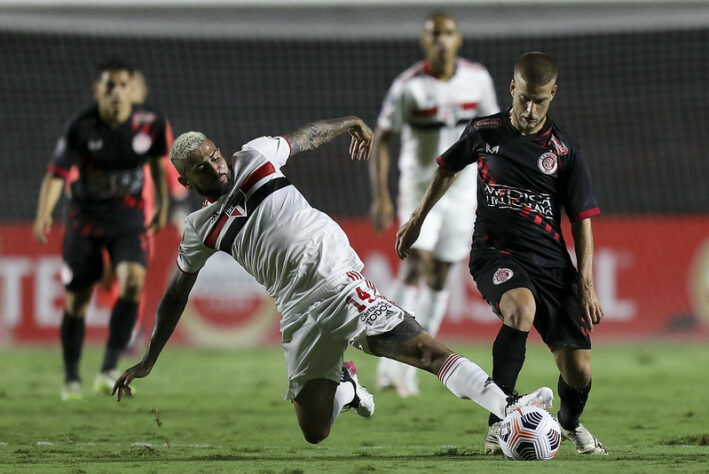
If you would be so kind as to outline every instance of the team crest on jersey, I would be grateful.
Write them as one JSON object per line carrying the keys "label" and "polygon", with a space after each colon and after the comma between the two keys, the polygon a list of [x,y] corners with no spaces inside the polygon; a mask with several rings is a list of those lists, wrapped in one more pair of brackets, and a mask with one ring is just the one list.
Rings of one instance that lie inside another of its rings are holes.
{"label": "team crest on jersey", "polygon": [[135,135],[132,141],[132,146],[135,153],[141,155],[147,152],[150,148],[152,144],[152,138],[147,134],[142,132]]}
{"label": "team crest on jersey", "polygon": [[498,127],[502,125],[502,120],[500,119],[482,119],[474,122],[473,125],[475,128],[486,127]]}
{"label": "team crest on jersey", "polygon": [[514,276],[514,272],[508,268],[498,268],[498,269],[493,276],[493,285],[499,285],[509,280]]}
{"label": "team crest on jersey", "polygon": [[538,159],[538,166],[539,170],[545,174],[550,175],[554,174],[558,168],[558,158],[556,154],[552,152],[546,152],[541,155]]}

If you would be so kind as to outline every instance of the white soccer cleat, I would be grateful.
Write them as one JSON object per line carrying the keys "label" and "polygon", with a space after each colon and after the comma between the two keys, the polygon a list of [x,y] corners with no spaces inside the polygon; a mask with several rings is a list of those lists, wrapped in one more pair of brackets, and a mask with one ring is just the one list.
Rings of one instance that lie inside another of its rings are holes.
{"label": "white soccer cleat", "polygon": [[60,398],[64,401],[75,400],[80,400],[84,397],[81,391],[81,385],[79,381],[71,381],[66,383],[65,383],[60,394]]}
{"label": "white soccer cleat", "polygon": [[502,450],[499,441],[499,435],[500,431],[501,421],[498,421],[489,426],[488,432],[484,440],[484,453],[494,455],[498,454],[502,454]]}
{"label": "white soccer cleat", "polygon": [[119,378],[120,374],[117,369],[112,370],[107,372],[101,372],[97,374],[94,380],[93,389],[95,393],[110,395],[113,389],[116,380]]}
{"label": "white soccer cleat", "polygon": [[516,394],[508,397],[508,404],[505,409],[505,415],[508,415],[518,408],[525,406],[531,406],[548,410],[552,405],[554,396],[552,390],[547,387],[541,387],[535,391],[525,395],[520,396]]}
{"label": "white soccer cleat", "polygon": [[487,430],[487,435],[485,435],[485,441],[483,441],[483,447],[485,450],[485,454],[502,454],[502,449],[500,446],[500,425],[502,425],[502,421],[497,421],[490,425]]}
{"label": "white soccer cleat", "polygon": [[348,404],[344,406],[342,411],[346,411],[352,408],[356,411],[357,414],[363,417],[371,417],[375,410],[373,395],[369,393],[365,387],[359,384],[356,369],[352,362],[343,362],[343,370],[342,381],[348,381],[354,384],[355,390],[355,395],[352,401]]}
{"label": "white soccer cleat", "polygon": [[606,450],[597,438],[590,433],[591,432],[580,423],[574,430],[568,430],[562,427],[561,430],[562,438],[570,441],[575,445],[576,449],[579,454],[606,455],[608,454]]}

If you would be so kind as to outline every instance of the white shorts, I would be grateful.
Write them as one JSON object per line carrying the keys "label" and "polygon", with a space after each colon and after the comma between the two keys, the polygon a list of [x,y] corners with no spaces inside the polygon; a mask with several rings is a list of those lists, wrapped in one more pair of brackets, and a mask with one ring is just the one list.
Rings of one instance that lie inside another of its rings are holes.
{"label": "white shorts", "polygon": [[[427,215],[418,238],[411,248],[430,252],[437,260],[454,263],[467,258],[470,252],[475,215],[475,208],[468,204],[444,195],[436,204]],[[401,225],[407,222],[413,212],[419,204],[420,197],[414,193],[401,192],[398,203],[398,217]]]}
{"label": "white shorts", "polygon": [[366,341],[367,336],[379,335],[390,331],[404,320],[404,311],[378,293],[374,285],[356,271],[351,271],[333,285],[332,289],[313,303],[303,311],[284,317],[281,324],[282,342],[288,374],[289,386],[285,398],[293,400],[309,380],[321,378],[339,382],[342,374],[343,355],[349,343],[359,349],[371,354]]}

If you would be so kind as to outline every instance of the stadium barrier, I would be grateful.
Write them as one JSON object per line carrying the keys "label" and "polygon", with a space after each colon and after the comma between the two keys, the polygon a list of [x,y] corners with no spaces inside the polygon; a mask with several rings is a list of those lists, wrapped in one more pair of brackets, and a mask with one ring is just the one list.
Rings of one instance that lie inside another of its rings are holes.
{"label": "stadium barrier", "polygon": [[[594,218],[596,287],[605,311],[605,320],[594,332],[594,340],[624,340],[679,336],[683,338],[708,338],[709,319],[709,217],[674,216],[670,217],[612,217]],[[0,342],[19,344],[57,342],[63,302],[63,288],[61,282],[61,231],[57,225],[47,246],[34,242],[30,224],[0,225]],[[219,252],[210,259],[198,278],[185,313],[177,328],[175,339],[183,344],[231,347],[271,344],[279,341],[279,315],[273,303],[260,285],[226,254]],[[439,335],[447,341],[492,341],[500,323],[480,296],[464,264],[459,264],[450,276],[451,303]],[[365,263],[365,273],[385,296],[398,262],[393,251],[394,229],[381,237],[374,234],[365,218],[346,218],[338,220]],[[169,229],[157,235],[147,280],[147,289],[143,306],[145,330],[149,333],[160,296],[173,270],[177,247],[176,233]],[[104,341],[111,305],[94,296],[87,317],[87,341]]]}

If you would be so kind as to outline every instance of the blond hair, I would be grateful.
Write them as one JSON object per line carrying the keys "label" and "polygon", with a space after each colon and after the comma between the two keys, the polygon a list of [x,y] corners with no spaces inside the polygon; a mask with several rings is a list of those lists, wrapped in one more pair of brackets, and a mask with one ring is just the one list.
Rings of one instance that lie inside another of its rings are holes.
{"label": "blond hair", "polygon": [[203,133],[196,131],[190,131],[181,134],[175,139],[170,149],[169,154],[170,159],[173,165],[181,175],[183,174],[185,161],[197,151],[208,138]]}

